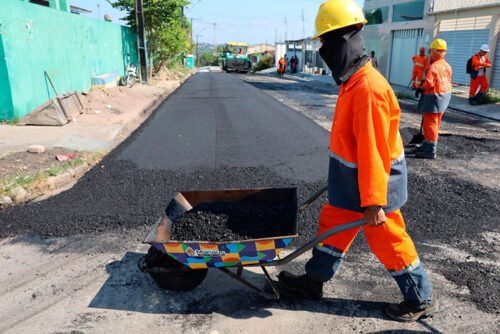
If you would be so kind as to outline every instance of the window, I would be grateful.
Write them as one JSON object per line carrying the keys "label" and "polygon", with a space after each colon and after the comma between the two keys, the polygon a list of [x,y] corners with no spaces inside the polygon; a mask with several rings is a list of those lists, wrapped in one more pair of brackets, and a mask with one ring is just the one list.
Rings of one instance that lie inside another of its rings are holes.
{"label": "window", "polygon": [[393,10],[393,22],[401,22],[408,21],[419,20],[423,19],[424,13],[425,0],[419,0],[405,3],[397,5],[394,5]]}
{"label": "window", "polygon": [[366,19],[369,22],[366,24],[370,25],[379,24],[387,22],[388,18],[388,7],[380,7],[382,8],[378,8],[365,11],[365,15]]}

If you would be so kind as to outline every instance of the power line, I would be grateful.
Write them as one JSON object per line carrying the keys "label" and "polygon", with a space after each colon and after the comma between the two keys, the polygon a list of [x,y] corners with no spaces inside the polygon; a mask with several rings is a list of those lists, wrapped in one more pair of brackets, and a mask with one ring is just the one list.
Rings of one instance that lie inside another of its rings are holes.
{"label": "power line", "polygon": [[187,12],[188,12],[195,8],[202,0],[198,0],[198,1],[188,8]]}

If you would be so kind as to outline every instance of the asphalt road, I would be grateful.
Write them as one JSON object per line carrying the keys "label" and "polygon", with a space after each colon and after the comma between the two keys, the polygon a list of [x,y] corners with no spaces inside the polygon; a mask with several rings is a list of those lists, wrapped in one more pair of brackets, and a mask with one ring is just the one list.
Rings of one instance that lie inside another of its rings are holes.
{"label": "asphalt road", "polygon": [[256,88],[242,81],[238,75],[223,75],[215,73],[202,73],[194,76],[173,95],[168,100],[134,139],[121,152],[117,158],[133,162],[140,168],[148,168],[160,170],[172,170],[215,169],[223,167],[265,167],[284,177],[308,181],[313,181],[326,176],[328,133],[318,128],[315,123],[292,110]]}

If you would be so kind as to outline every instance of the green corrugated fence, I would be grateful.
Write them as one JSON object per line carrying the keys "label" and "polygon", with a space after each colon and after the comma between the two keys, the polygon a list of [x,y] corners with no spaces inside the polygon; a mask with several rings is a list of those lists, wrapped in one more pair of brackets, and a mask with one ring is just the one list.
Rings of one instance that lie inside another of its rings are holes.
{"label": "green corrugated fence", "polygon": [[0,0],[0,120],[13,120],[21,118],[46,101],[55,96],[43,71],[47,71],[54,83],[59,94],[72,91],[84,91],[90,89],[92,76],[114,73],[122,76],[130,53],[130,60],[137,64],[137,42],[136,35],[130,28],[103,21],[96,20],[18,0]]}

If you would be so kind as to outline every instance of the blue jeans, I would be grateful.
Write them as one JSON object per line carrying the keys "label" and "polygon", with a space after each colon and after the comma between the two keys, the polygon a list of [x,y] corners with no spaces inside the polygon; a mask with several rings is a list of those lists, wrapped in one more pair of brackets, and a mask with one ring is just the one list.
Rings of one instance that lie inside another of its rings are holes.
{"label": "blue jeans", "polygon": [[[423,308],[432,301],[432,285],[419,259],[414,264],[398,272],[392,272],[391,274],[396,281],[404,297],[404,301],[413,307],[419,308]],[[308,275],[315,280],[322,282],[326,282],[332,278],[340,266],[343,256],[333,250],[329,253],[322,251],[314,247],[312,258],[306,264],[305,268]]]}

